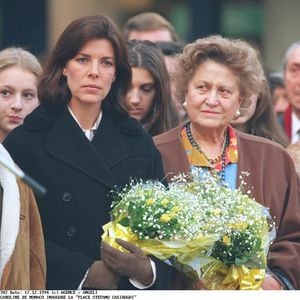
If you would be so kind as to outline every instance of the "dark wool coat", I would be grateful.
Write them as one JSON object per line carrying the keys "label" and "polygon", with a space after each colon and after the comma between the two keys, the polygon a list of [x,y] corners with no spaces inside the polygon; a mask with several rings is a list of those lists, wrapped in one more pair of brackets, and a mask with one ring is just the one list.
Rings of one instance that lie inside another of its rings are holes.
{"label": "dark wool coat", "polygon": [[[248,177],[244,178],[252,192],[252,196],[260,203],[270,209],[270,213],[276,223],[277,237],[270,248],[268,259],[268,267],[278,274],[282,272],[287,276],[295,289],[300,289],[300,199],[299,183],[293,162],[288,153],[281,146],[266,139],[243,133],[237,131],[238,159],[238,178],[237,186],[241,185],[239,177],[243,171],[251,173]],[[183,124],[169,131],[154,138],[155,143],[162,155],[165,173],[173,176],[183,172],[189,172],[190,169],[188,160],[183,146],[181,141],[180,134]]]}
{"label": "dark wool coat", "polygon": [[[151,138],[136,121],[130,118],[122,120],[108,112],[103,112],[103,118],[91,143],[86,137],[65,106],[54,108],[42,105],[27,117],[23,125],[15,129],[3,143],[15,161],[25,172],[46,187],[48,193],[42,197],[36,197],[41,216],[46,243],[47,269],[47,289],[77,289],[87,270],[94,261],[100,259],[100,239],[102,232],[102,225],[110,221],[111,199],[109,192],[116,187],[121,187],[129,182],[130,178],[157,179],[162,179],[164,175],[160,155]],[[163,263],[157,262],[157,276],[156,284],[152,287],[159,289],[168,288],[168,282],[171,268]],[[127,280],[122,280],[121,288],[133,288]]]}

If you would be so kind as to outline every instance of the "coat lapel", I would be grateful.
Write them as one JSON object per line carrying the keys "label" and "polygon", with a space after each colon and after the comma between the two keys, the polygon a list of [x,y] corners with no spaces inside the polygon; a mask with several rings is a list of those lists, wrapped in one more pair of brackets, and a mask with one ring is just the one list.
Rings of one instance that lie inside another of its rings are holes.
{"label": "coat lapel", "polygon": [[110,168],[115,163],[116,163],[126,156],[128,152],[127,144],[123,141],[119,133],[114,127],[110,115],[105,113],[92,142],[88,140],[76,122],[66,108],[63,113],[58,117],[46,143],[46,149],[50,154],[56,158],[102,183],[106,184],[110,187],[114,187],[116,183]]}

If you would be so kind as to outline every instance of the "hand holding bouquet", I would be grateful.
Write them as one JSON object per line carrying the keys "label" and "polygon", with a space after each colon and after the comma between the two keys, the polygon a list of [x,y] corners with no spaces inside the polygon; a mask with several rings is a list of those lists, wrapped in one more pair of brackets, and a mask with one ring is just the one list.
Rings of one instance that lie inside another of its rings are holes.
{"label": "hand holding bouquet", "polygon": [[127,251],[114,241],[116,237],[133,243],[140,247],[147,255],[153,255],[162,260],[173,265],[191,278],[201,280],[208,289],[258,289],[263,281],[266,265],[266,257],[270,241],[268,214],[267,209],[256,202],[240,189],[232,190],[209,178],[199,181],[197,176],[188,177],[183,175],[173,179],[172,183],[167,188],[157,181],[133,182],[126,188],[116,195],[111,214],[113,221],[105,225],[102,239],[122,251]]}

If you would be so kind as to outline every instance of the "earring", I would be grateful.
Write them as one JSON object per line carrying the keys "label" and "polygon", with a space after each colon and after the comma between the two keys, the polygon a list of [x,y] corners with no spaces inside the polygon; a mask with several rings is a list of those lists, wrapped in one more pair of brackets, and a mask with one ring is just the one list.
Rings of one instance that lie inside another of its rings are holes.
{"label": "earring", "polygon": [[238,109],[235,114],[233,118],[234,120],[238,119],[238,118],[241,114],[240,110]]}
{"label": "earring", "polygon": [[187,104],[185,100],[182,104],[183,107],[186,108]]}

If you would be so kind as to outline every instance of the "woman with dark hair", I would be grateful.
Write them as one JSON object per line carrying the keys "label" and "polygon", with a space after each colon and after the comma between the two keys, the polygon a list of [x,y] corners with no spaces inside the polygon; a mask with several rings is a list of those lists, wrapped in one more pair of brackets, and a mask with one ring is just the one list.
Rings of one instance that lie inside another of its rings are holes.
{"label": "woman with dark hair", "polygon": [[263,137],[278,143],[285,147],[289,145],[288,139],[283,130],[279,124],[277,119],[275,113],[268,84],[264,76],[262,80],[262,86],[261,90],[258,95],[253,95],[250,101],[249,106],[245,108],[240,110],[240,115],[235,118],[231,123],[233,127],[243,132]]}
{"label": "woman with dark hair", "polygon": [[121,240],[119,244],[129,252],[121,252],[103,243],[100,249],[101,227],[110,220],[109,214],[112,200],[110,191],[116,187],[120,188],[129,183],[131,178],[154,179],[160,180],[164,177],[160,155],[155,147],[151,138],[136,121],[129,117],[123,105],[131,80],[131,69],[128,61],[126,47],[121,34],[116,26],[107,16],[88,16],[76,20],[69,24],[60,36],[47,64],[39,84],[39,97],[41,104],[33,113],[28,116],[23,125],[14,130],[6,139],[4,144],[18,165],[47,188],[47,194],[42,197],[37,196],[37,201],[43,225],[46,242],[47,270],[47,289],[76,289],[81,287],[99,289],[129,289],[134,287],[163,289],[168,287],[170,267],[165,264],[151,260],[137,246]]}
{"label": "woman with dark hair", "polygon": [[145,130],[153,136],[164,132],[178,125],[179,121],[177,110],[172,99],[169,77],[162,52],[155,44],[149,41],[145,41],[131,40],[127,44],[129,60],[132,70],[132,80],[131,87],[126,97],[126,105],[131,116],[139,121],[143,126]]}
{"label": "woman with dark hair", "polygon": [[231,125],[235,128],[243,132],[254,135],[263,137],[278,143],[285,147],[289,144],[289,142],[283,130],[277,120],[274,110],[268,81],[259,58],[260,57],[258,51],[252,47],[248,50],[250,58],[253,57],[253,65],[252,67],[255,71],[258,81],[256,86],[257,88],[257,92],[249,97],[249,102],[245,105],[240,107],[239,112],[232,121]]}

